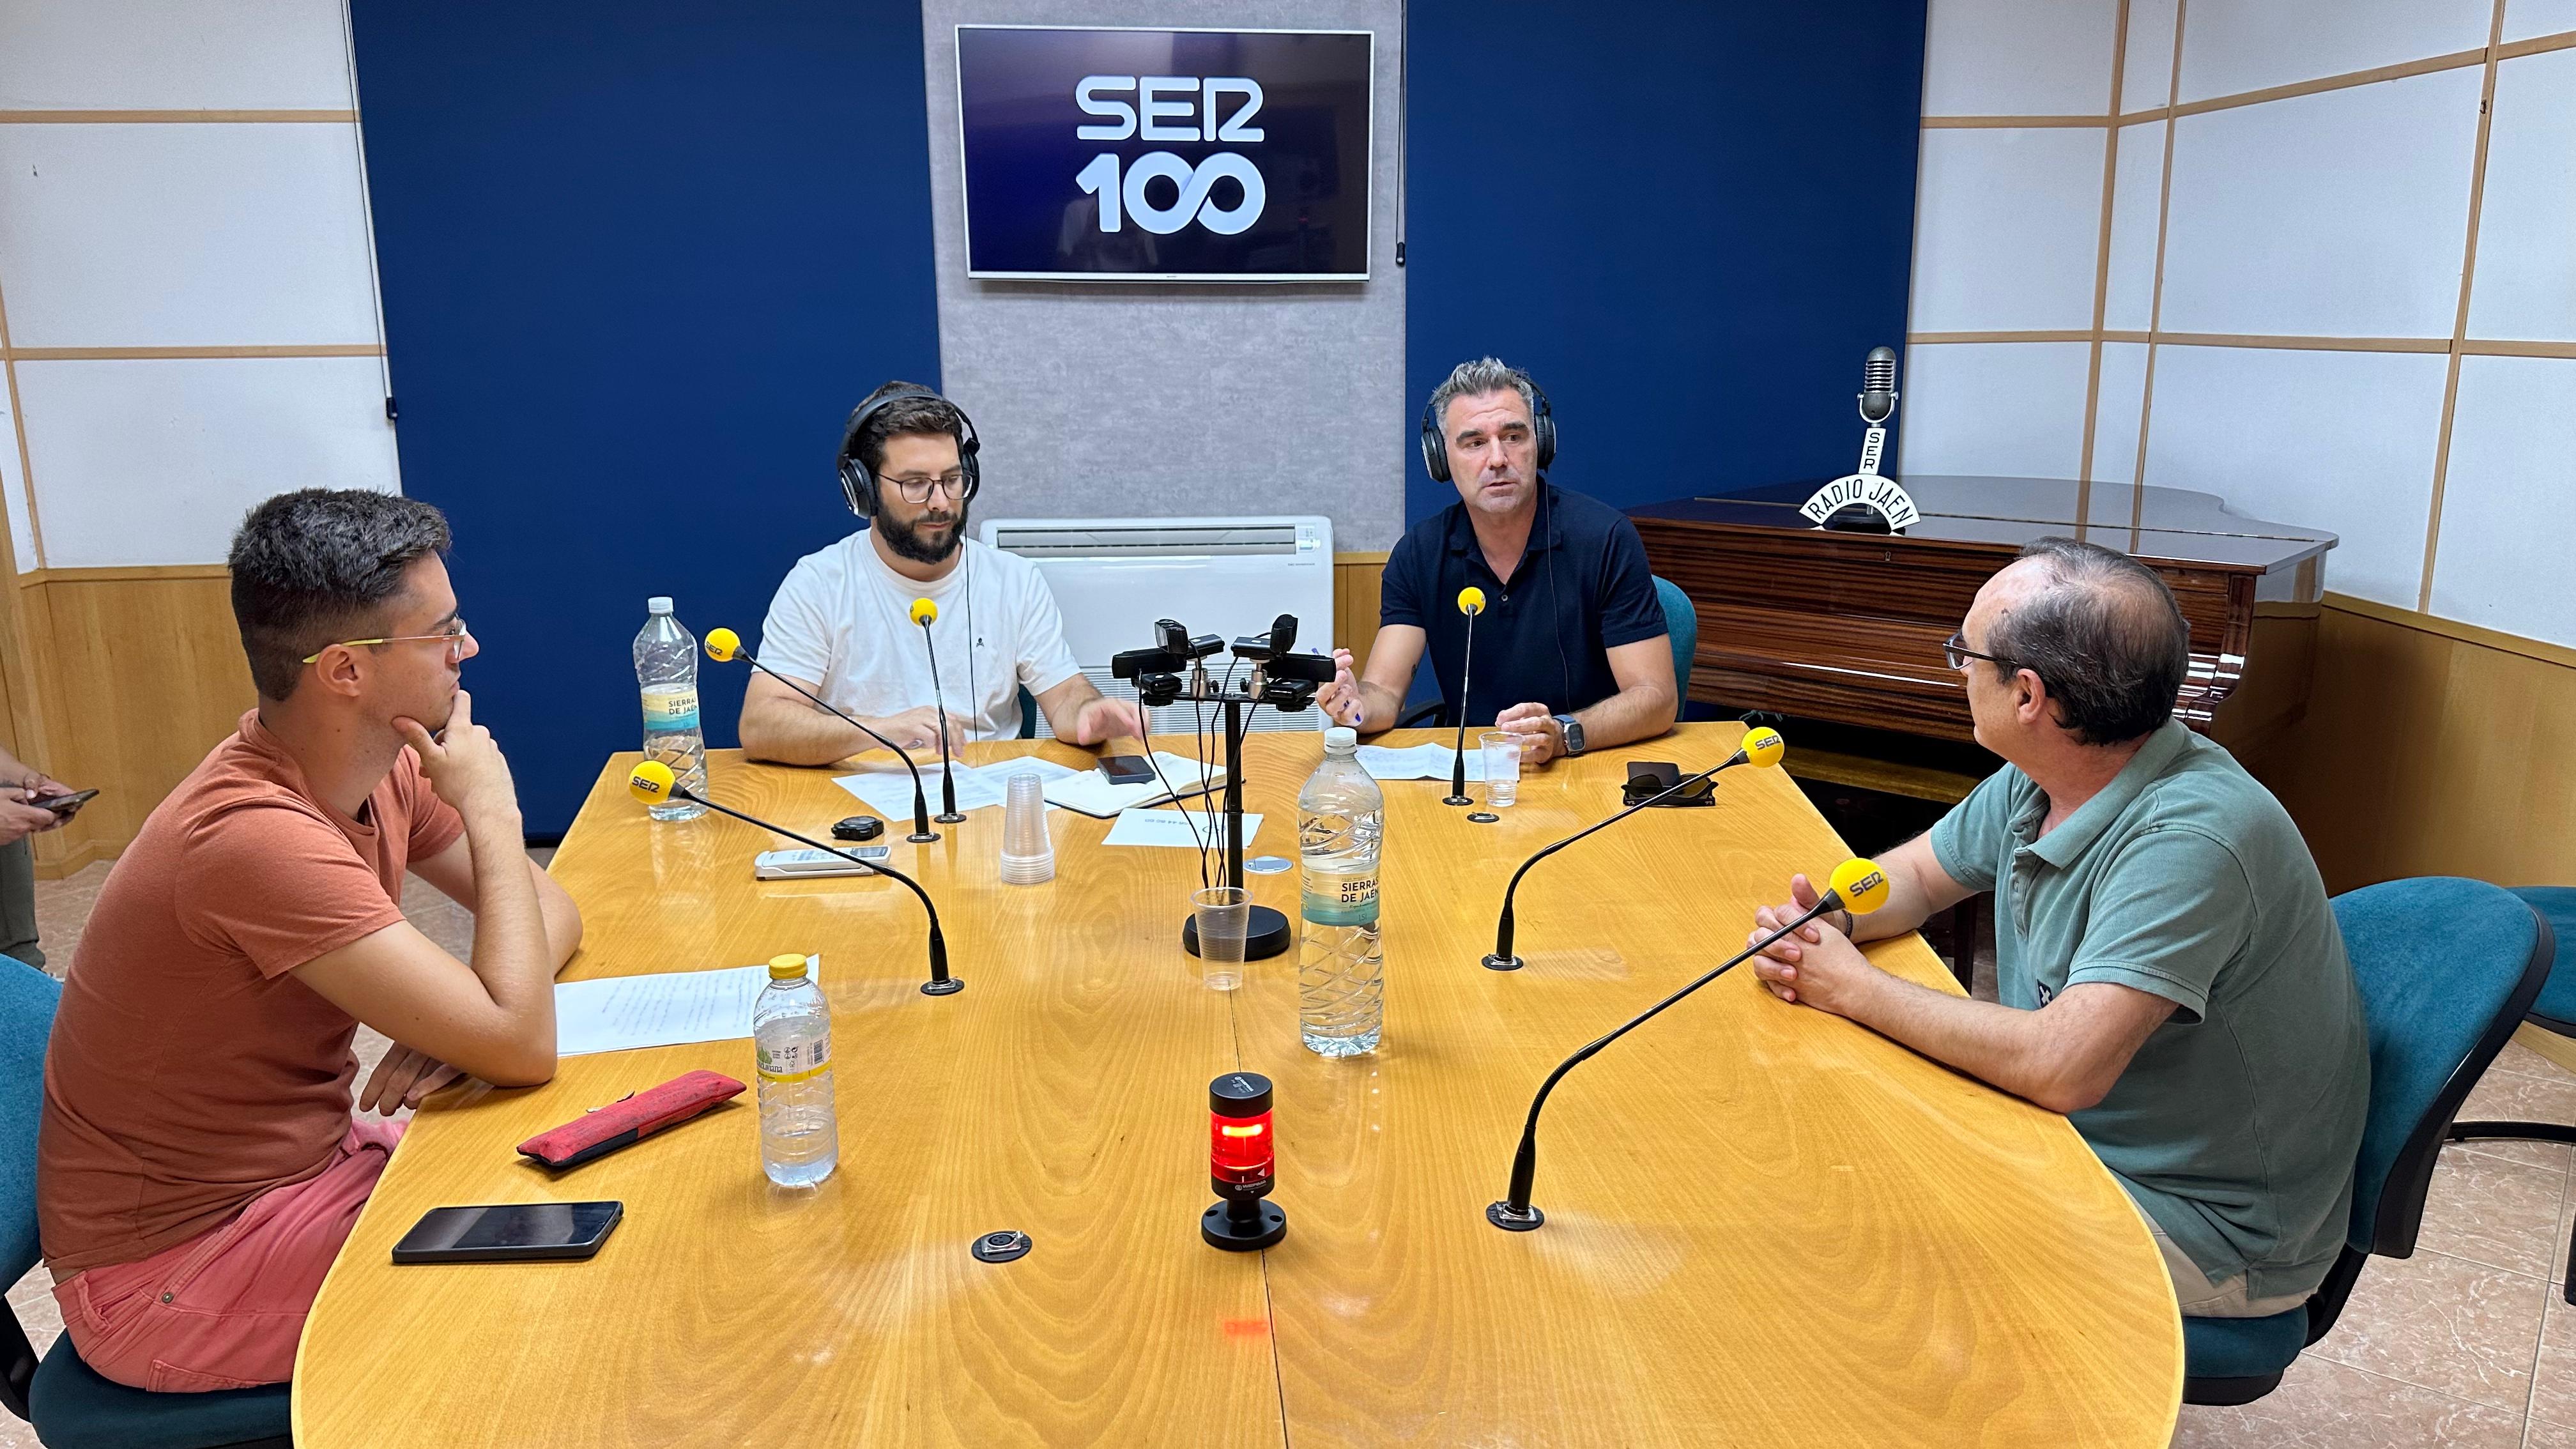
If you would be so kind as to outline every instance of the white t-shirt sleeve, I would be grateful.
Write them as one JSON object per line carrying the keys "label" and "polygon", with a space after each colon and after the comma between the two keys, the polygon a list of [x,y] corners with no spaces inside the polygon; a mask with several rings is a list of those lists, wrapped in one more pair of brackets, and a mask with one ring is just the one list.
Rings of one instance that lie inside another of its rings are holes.
{"label": "white t-shirt sleeve", "polygon": [[1065,641],[1060,611],[1042,575],[1032,566],[1027,572],[1019,605],[1021,652],[1017,665],[1019,682],[1036,697],[1056,687],[1081,672]]}
{"label": "white t-shirt sleeve", "polygon": [[833,638],[825,580],[809,558],[798,563],[782,583],[762,624],[760,663],[778,673],[821,686],[828,686]]}

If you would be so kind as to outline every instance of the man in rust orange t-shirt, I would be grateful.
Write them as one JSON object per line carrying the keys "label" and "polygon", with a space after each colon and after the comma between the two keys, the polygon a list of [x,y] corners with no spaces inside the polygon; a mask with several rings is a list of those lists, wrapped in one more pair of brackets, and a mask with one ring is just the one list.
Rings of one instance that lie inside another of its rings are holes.
{"label": "man in rust orange t-shirt", "polygon": [[[396,1043],[353,1104],[390,1115],[464,1073],[504,1086],[542,1083],[555,1069],[552,979],[579,944],[580,920],[569,898],[527,860],[510,769],[459,686],[461,663],[475,653],[442,561],[450,533],[436,508],[378,492],[310,490],[269,499],[248,515],[231,547],[232,599],[259,704],[155,810],[109,876],[69,971],[48,1049],[37,1180],[42,1245],[72,1342],[92,1369],[115,1381],[155,1391],[214,1390],[287,1380],[301,1327],[323,1277],[400,1136],[399,1123],[352,1119],[355,1027],[363,1021]],[[398,904],[407,869],[476,912],[472,962],[459,962],[408,923]]]}

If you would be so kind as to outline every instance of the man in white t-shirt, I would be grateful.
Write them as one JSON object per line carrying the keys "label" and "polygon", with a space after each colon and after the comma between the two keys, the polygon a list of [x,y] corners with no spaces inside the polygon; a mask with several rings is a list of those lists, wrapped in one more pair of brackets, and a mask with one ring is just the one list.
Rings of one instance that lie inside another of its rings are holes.
{"label": "man in white t-shirt", "polygon": [[[1058,607],[1034,564],[965,538],[967,513],[979,481],[978,440],[964,413],[926,388],[896,381],[878,389],[850,416],[838,460],[846,500],[871,526],[799,560],[779,589],[762,628],[759,660],[907,749],[938,747],[939,703],[944,704],[952,742],[1017,737],[1021,727],[1020,687],[1029,689],[1057,737],[1082,746],[1143,732],[1134,704],[1106,699],[1081,675],[1063,637]],[[765,674],[753,673],[738,730],[750,757],[786,764],[825,765],[876,746],[874,741]],[[937,650],[936,677],[911,605],[924,597],[938,606],[930,631]]]}

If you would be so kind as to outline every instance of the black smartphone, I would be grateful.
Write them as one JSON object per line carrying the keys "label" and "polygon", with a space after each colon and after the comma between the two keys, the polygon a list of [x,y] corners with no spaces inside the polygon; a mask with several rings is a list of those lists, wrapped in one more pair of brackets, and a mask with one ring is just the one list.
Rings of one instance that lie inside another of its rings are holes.
{"label": "black smartphone", "polygon": [[618,1201],[440,1207],[427,1211],[391,1250],[395,1264],[587,1259],[595,1255],[622,1217],[624,1204]]}
{"label": "black smartphone", "polygon": [[98,789],[94,788],[65,794],[38,798],[26,802],[36,808],[48,810],[66,819],[77,813],[81,806],[100,793]]}
{"label": "black smartphone", "polygon": [[1121,786],[1149,783],[1156,779],[1152,766],[1145,757],[1132,755],[1112,755],[1101,758],[1098,767],[1111,784]]}

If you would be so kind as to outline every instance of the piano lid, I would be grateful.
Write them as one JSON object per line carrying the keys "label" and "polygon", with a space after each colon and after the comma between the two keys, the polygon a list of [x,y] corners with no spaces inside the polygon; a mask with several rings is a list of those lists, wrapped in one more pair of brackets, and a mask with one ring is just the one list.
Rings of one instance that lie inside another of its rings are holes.
{"label": "piano lid", "polygon": [[[2331,533],[2248,518],[2233,512],[2216,495],[2173,488],[2094,482],[2083,525],[2075,517],[2084,486],[2075,480],[1943,475],[1911,475],[1898,479],[1924,515],[1903,539],[2019,546],[2044,535],[2067,535],[2147,559],[2268,573],[2321,555],[2340,541]],[[1818,532],[1796,510],[1826,479],[1778,483],[1630,508],[1631,517]],[[1840,537],[1862,539],[1886,536],[1850,533]],[[2130,528],[2134,508],[2140,528]]]}

